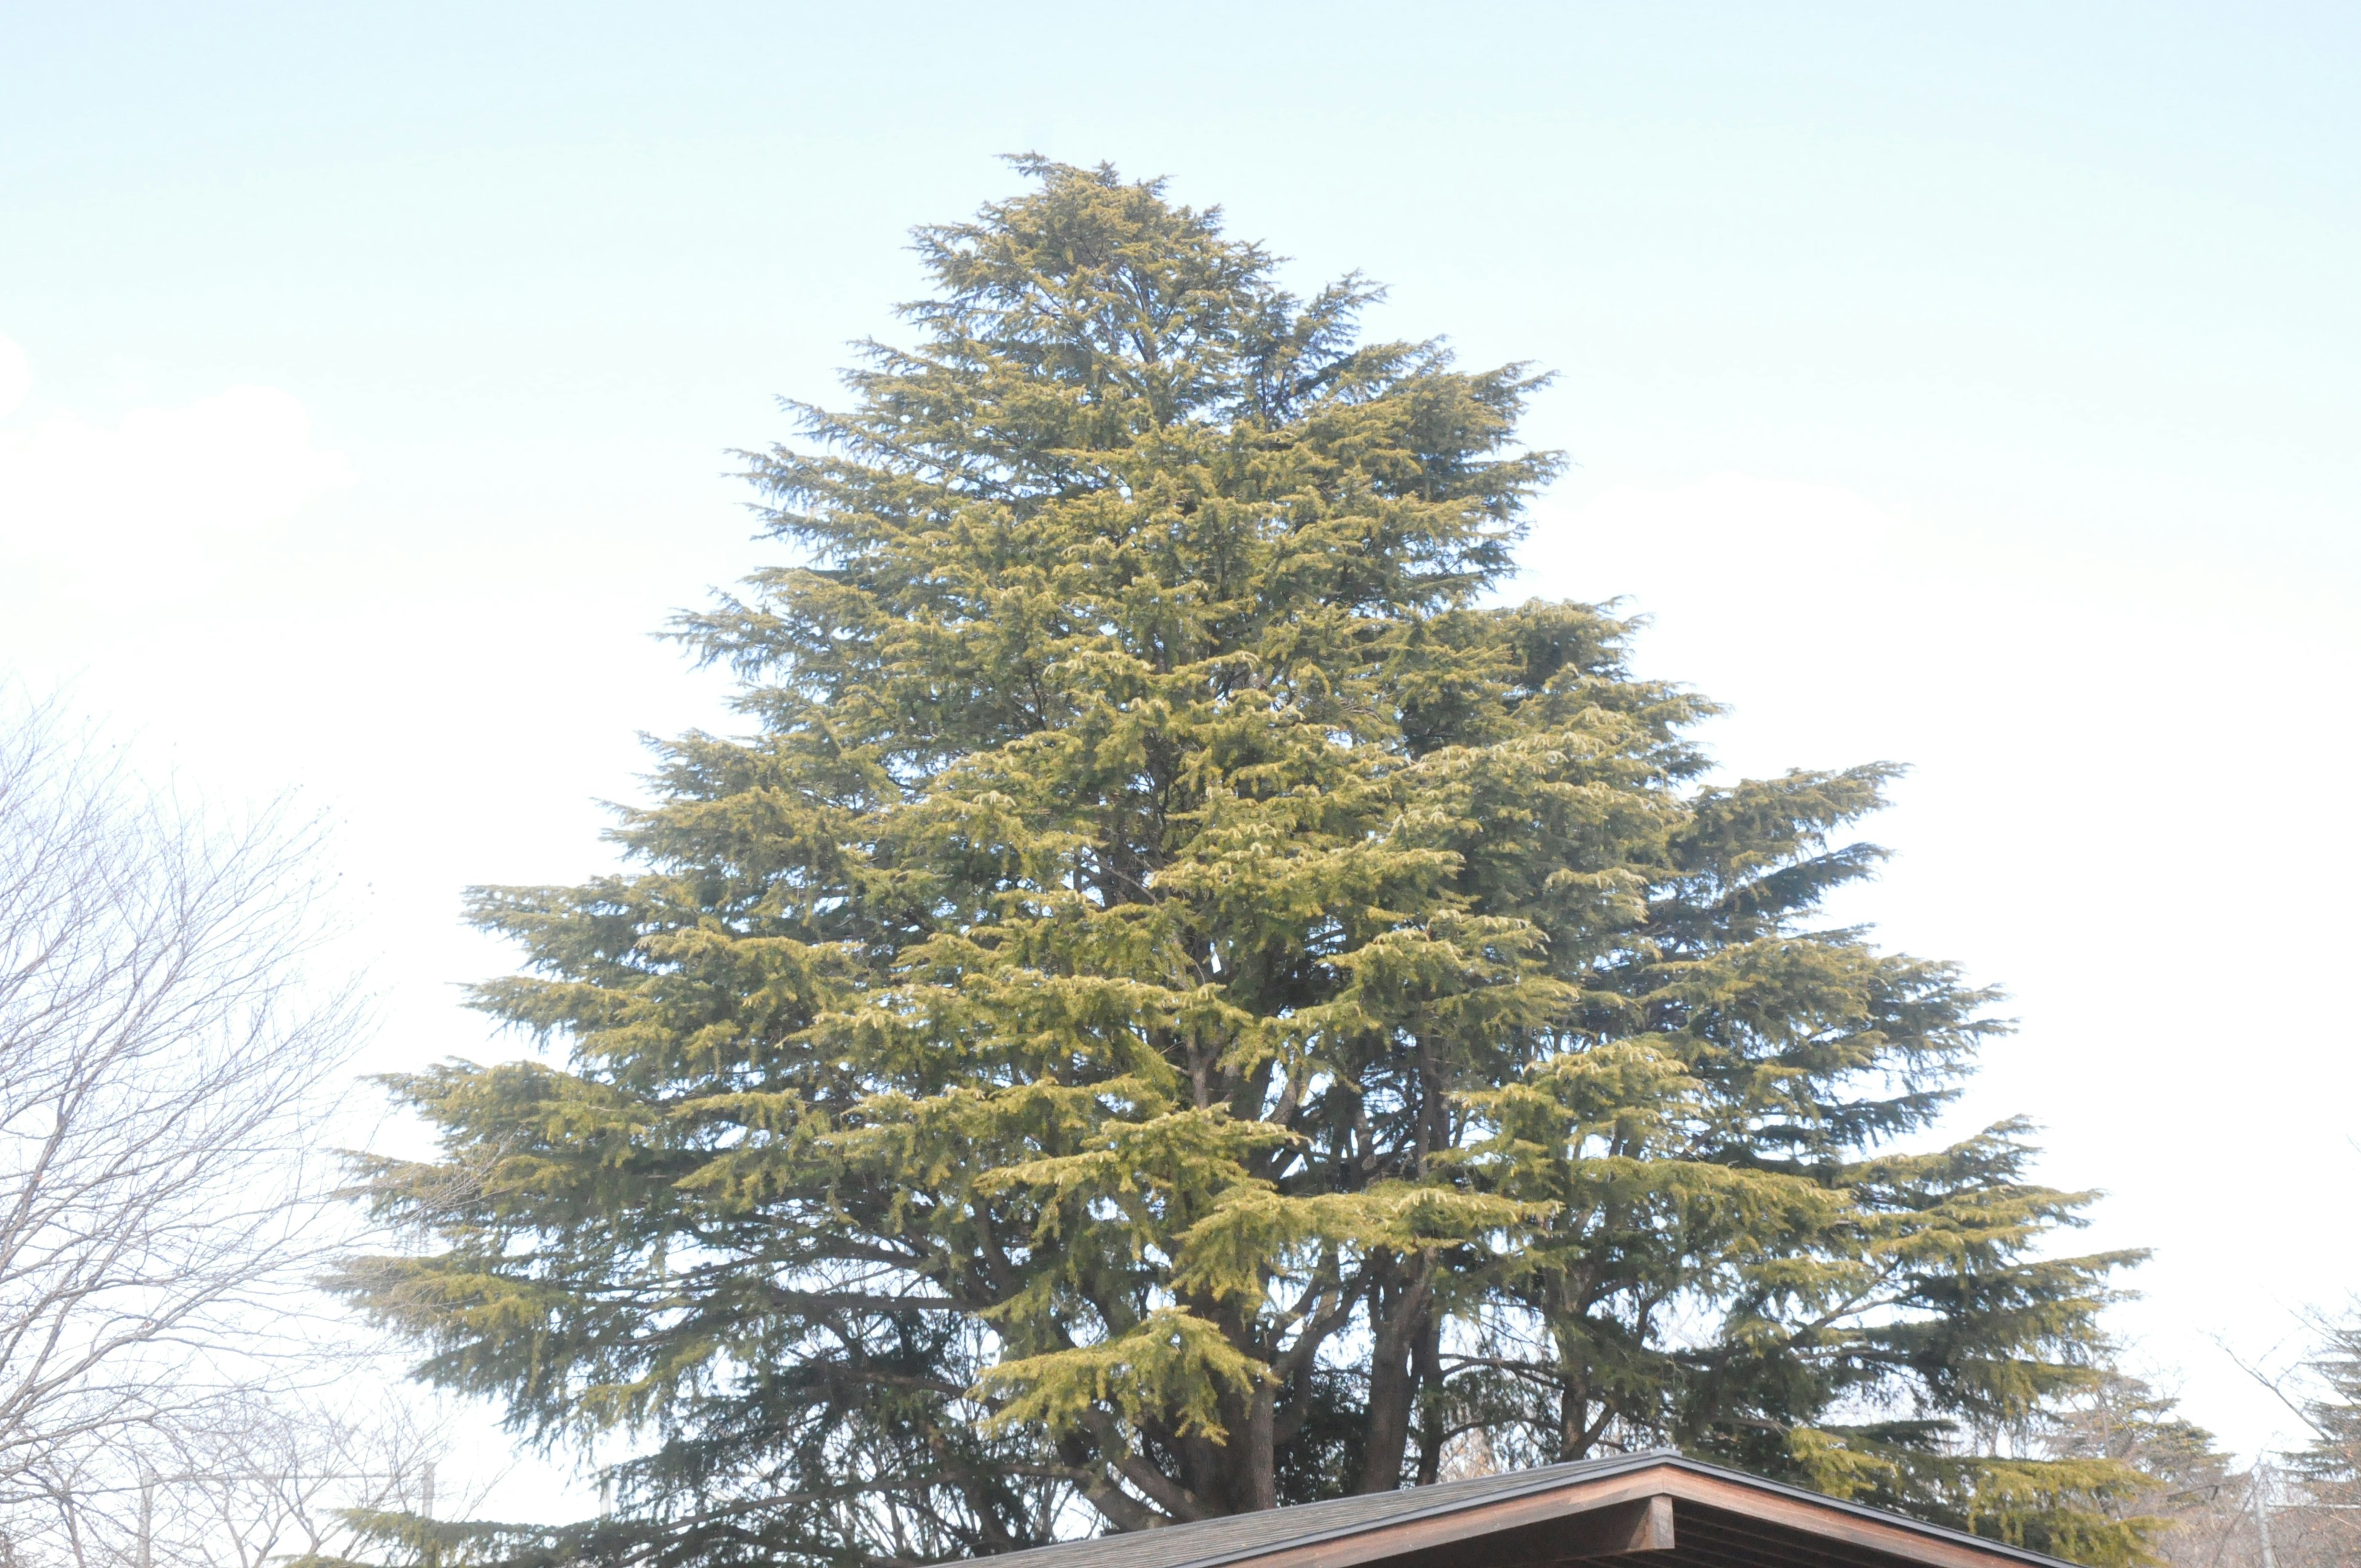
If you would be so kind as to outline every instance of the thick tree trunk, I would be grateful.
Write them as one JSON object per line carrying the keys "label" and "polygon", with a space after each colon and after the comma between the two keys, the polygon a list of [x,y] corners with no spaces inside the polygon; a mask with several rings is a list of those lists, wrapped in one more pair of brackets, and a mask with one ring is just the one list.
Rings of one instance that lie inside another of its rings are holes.
{"label": "thick tree trunk", "polygon": [[1275,1422],[1275,1390],[1267,1386],[1258,1386],[1249,1399],[1249,1412],[1243,1438],[1243,1485],[1238,1500],[1242,1511],[1257,1511],[1277,1508]]}
{"label": "thick tree trunk", "polygon": [[1364,1493],[1396,1489],[1409,1442],[1416,1381],[1411,1362],[1413,1349],[1425,1326],[1430,1294],[1422,1266],[1412,1281],[1394,1294],[1390,1309],[1377,1314],[1368,1390],[1367,1443],[1362,1473],[1354,1490]]}
{"label": "thick tree trunk", "polygon": [[[1432,1393],[1442,1387],[1444,1376],[1440,1355],[1440,1322],[1433,1313],[1427,1313],[1413,1347],[1413,1400],[1422,1392]],[[1433,1405],[1419,1409],[1420,1457],[1416,1485],[1433,1485],[1438,1480],[1444,1442],[1444,1422]]]}

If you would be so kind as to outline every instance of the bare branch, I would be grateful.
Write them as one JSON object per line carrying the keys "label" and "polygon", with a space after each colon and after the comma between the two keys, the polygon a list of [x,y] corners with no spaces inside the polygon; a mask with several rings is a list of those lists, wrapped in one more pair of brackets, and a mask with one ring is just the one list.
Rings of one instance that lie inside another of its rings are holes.
{"label": "bare branch", "polygon": [[258,1322],[278,1322],[321,1260],[328,1171],[314,1135],[327,1084],[359,1037],[359,1011],[350,984],[320,985],[309,971],[326,937],[316,829],[278,807],[236,820],[140,785],[121,763],[61,725],[54,705],[24,705],[0,690],[0,1534],[47,1530],[57,1556],[80,1559],[94,1550],[104,1508],[49,1529],[35,1521],[141,1491],[140,1468],[219,1425],[261,1379],[253,1369],[269,1356]]}

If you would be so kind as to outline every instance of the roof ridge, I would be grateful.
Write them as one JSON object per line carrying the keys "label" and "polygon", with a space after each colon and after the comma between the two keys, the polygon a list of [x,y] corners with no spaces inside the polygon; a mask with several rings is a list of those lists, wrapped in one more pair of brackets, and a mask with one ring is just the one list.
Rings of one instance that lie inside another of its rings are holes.
{"label": "roof ridge", "polygon": [[[1680,1460],[1677,1450],[1663,1448],[1558,1462],[1552,1464],[1375,1493],[1356,1494],[1252,1512],[1156,1526],[1145,1531],[1126,1531],[1032,1548],[996,1559],[997,1563],[1047,1563],[1065,1556],[1086,1559],[1096,1554],[1076,1549],[1126,1543],[1124,1568],[1207,1568],[1242,1557],[1257,1555],[1276,1542],[1304,1544],[1454,1511],[1456,1508],[1546,1490],[1562,1482],[1610,1475],[1624,1467]],[[1200,1554],[1168,1555],[1177,1538],[1192,1535],[1208,1548]],[[1346,1514],[1352,1522],[1326,1529],[1305,1515]],[[1235,1539],[1235,1544],[1219,1545],[1206,1536]]]}
{"label": "roof ridge", "polygon": [[1289,1550],[1327,1542],[1658,1466],[1667,1466],[1971,1549],[1993,1561],[2065,1568],[2060,1559],[1686,1455],[1675,1448],[1662,1447],[1587,1458],[1380,1493],[1367,1493],[1054,1543],[994,1558],[997,1568],[1217,1568]]}

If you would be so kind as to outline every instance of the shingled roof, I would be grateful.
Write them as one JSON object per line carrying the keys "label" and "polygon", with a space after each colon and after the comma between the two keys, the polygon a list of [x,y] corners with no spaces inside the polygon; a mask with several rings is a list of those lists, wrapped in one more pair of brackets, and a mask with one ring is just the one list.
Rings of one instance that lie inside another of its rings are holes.
{"label": "shingled roof", "polygon": [[995,1560],[995,1568],[1540,1568],[1606,1558],[1628,1560],[1631,1568],[2061,1568],[2059,1560],[1685,1458],[1668,1450],[1598,1458],[1411,1489],[1356,1497],[1038,1548]]}

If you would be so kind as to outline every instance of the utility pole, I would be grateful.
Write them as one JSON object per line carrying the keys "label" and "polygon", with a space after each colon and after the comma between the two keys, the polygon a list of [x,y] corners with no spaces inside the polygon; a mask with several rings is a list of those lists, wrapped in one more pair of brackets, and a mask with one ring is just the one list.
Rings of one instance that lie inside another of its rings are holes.
{"label": "utility pole", "polygon": [[2277,1568],[2270,1537],[2268,1490],[2270,1474],[2268,1465],[2258,1459],[2253,1472],[2251,1486],[2260,1549],[2261,1568]]}
{"label": "utility pole", "polygon": [[[439,1551],[432,1538],[432,1524],[435,1503],[435,1464],[431,1458],[422,1464],[422,1484],[421,1518],[427,1525],[425,1539],[422,1542],[422,1568],[439,1568]],[[2267,1562],[2266,1568],[2276,1568]]]}
{"label": "utility pole", "polygon": [[152,1541],[154,1500],[157,1479],[153,1472],[143,1465],[140,1472],[137,1535],[137,1568],[152,1568]]}

